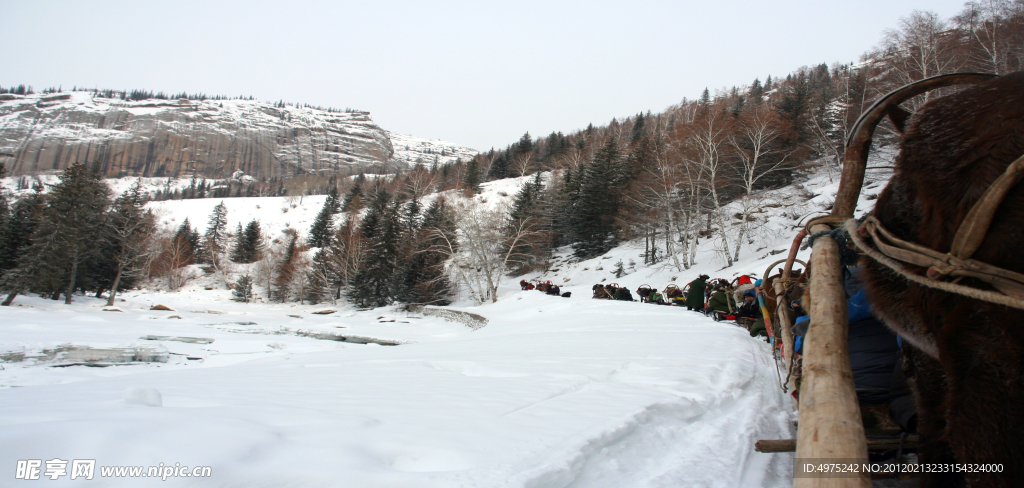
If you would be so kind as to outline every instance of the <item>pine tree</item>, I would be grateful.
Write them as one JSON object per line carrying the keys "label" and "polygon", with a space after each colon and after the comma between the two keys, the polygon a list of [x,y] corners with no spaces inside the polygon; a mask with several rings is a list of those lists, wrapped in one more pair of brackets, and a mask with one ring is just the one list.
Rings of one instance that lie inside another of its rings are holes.
{"label": "pine tree", "polygon": [[443,199],[435,199],[424,213],[422,223],[409,255],[405,276],[402,300],[408,303],[442,305],[450,304],[454,288],[447,275],[445,264],[452,249],[457,249],[456,229],[450,210]]}
{"label": "pine tree", "polygon": [[236,245],[232,250],[230,258],[233,262],[246,264],[255,262],[261,259],[263,251],[263,235],[259,224],[256,220],[252,220],[246,226],[244,230],[240,229],[236,241]]}
{"label": "pine tree", "polygon": [[632,129],[631,134],[631,138],[630,142],[631,144],[635,143],[642,138],[645,134],[645,121],[644,116],[641,112],[637,117]]}
{"label": "pine tree", "polygon": [[341,204],[339,201],[339,195],[336,187],[332,185],[329,190],[327,198],[322,209],[316,218],[310,230],[307,244],[311,247],[324,247],[329,244],[334,224],[334,216],[341,211]]}
{"label": "pine tree", "polygon": [[481,192],[481,176],[479,166],[475,158],[471,158],[467,164],[466,162],[465,171],[463,177],[463,185],[468,191],[475,194]]}
{"label": "pine tree", "polygon": [[367,250],[361,262],[361,266],[349,288],[348,297],[357,305],[363,307],[377,307],[389,305],[396,297],[399,291],[400,247],[401,226],[397,204],[392,203],[390,196],[386,190],[380,189],[375,196],[373,202],[364,219],[361,234],[367,241]]}
{"label": "pine tree", "polygon": [[623,262],[620,260],[615,264],[615,268],[612,272],[616,278],[620,278],[627,274],[624,268]]}
{"label": "pine tree", "polygon": [[[16,215],[18,211],[16,203],[14,209],[10,208],[5,194],[0,191],[0,287],[3,287],[3,278],[6,272],[16,266],[21,249],[27,244],[28,235],[21,237],[15,231]],[[0,178],[6,177],[6,169],[4,164],[0,163]]]}
{"label": "pine tree", "polygon": [[348,216],[339,226],[329,247],[318,250],[312,261],[310,270],[307,275],[308,289],[306,299],[316,302],[341,298],[341,289],[348,287],[359,270],[364,251],[364,240],[360,233],[358,222],[355,216]]}
{"label": "pine tree", "polygon": [[186,217],[174,235],[173,240],[179,253],[178,263],[182,265],[187,265],[194,264],[198,255],[200,243],[198,231],[191,227],[189,219]]}
{"label": "pine tree", "polygon": [[24,257],[16,269],[9,272],[15,276],[10,280],[5,280],[4,290],[15,295],[27,289],[51,294],[54,299],[58,298],[62,288],[65,295],[65,303],[70,305],[72,292],[77,289],[78,281],[97,258],[99,248],[96,244],[96,231],[103,227],[106,207],[110,204],[110,191],[99,173],[86,168],[83,164],[77,163],[63,171],[59,182],[53,186],[48,199],[48,204],[42,213],[40,223],[32,237],[33,243],[26,249]]}
{"label": "pine tree", "polygon": [[[155,229],[155,219],[150,211],[145,210],[145,202],[140,187],[140,182],[136,181],[132,186],[116,199],[106,220],[105,239],[109,244],[109,253],[105,257],[111,264],[114,272],[109,287],[110,291],[107,306],[113,306],[118,289],[130,284],[130,280],[135,276],[140,261],[146,253],[146,244]],[[193,230],[189,237],[198,242],[198,236]]]}
{"label": "pine tree", "polygon": [[628,180],[617,142],[610,140],[595,153],[593,161],[585,167],[579,181],[579,196],[572,211],[572,222],[574,255],[583,258],[593,257],[608,251],[617,244],[617,231],[616,218],[623,199],[621,186]]}
{"label": "pine tree", "polygon": [[32,240],[32,236],[39,224],[42,211],[45,206],[45,199],[41,192],[42,188],[37,186],[34,193],[19,200],[11,206],[11,210],[0,231],[0,278],[4,277],[7,271],[17,267]]}
{"label": "pine tree", "polygon": [[361,182],[357,180],[355,184],[351,187],[344,197],[340,210],[343,212],[357,211],[362,209],[362,186]]}
{"label": "pine tree", "polygon": [[779,115],[787,124],[788,129],[783,136],[783,143],[785,148],[792,151],[796,149],[807,140],[810,135],[807,127],[811,110],[811,88],[806,76],[803,72],[785,88],[782,98],[777,105]]}
{"label": "pine tree", "polygon": [[573,224],[579,199],[580,189],[578,173],[567,168],[559,179],[542,192],[538,202],[544,223],[544,230],[548,236],[550,249],[572,244],[574,237]]}
{"label": "pine tree", "polygon": [[509,177],[510,157],[507,151],[502,151],[496,156],[491,165],[488,176],[492,179],[503,179]]}
{"label": "pine tree", "polygon": [[225,250],[227,246],[227,208],[222,200],[213,210],[208,221],[208,226],[204,235],[202,246],[205,255],[203,260],[208,262],[216,268],[220,268],[220,256]]}
{"label": "pine tree", "polygon": [[253,294],[252,290],[253,280],[249,275],[241,276],[236,283],[232,293],[235,300],[247,303],[252,300]]}
{"label": "pine tree", "polygon": [[632,179],[650,172],[656,160],[656,149],[650,138],[645,135],[632,142],[630,147],[626,166],[628,169],[627,177]]}
{"label": "pine tree", "polygon": [[274,281],[275,293],[278,301],[283,302],[287,301],[293,283],[295,279],[295,263],[298,251],[298,247],[297,243],[298,235],[293,228],[286,232],[288,236],[288,243],[286,247],[285,252],[278,264]]}
{"label": "pine tree", "polygon": [[705,88],[698,103],[698,116],[702,116],[706,114],[710,108],[711,103],[711,99],[709,91],[707,88]]}
{"label": "pine tree", "polygon": [[523,154],[533,151],[534,145],[531,136],[527,131],[520,139],[515,145],[515,149],[516,155]]}
{"label": "pine tree", "polygon": [[752,83],[749,91],[749,95],[752,103],[756,105],[760,105],[763,101],[764,89],[761,84],[759,79],[755,78],[754,82]]}
{"label": "pine tree", "polygon": [[329,256],[330,248],[321,248],[314,254],[308,276],[309,285],[307,289],[306,294],[303,298],[314,304],[328,300],[332,298],[332,282],[334,268],[331,266]]}
{"label": "pine tree", "polygon": [[[532,181],[525,182],[514,196],[504,232],[510,242],[506,247],[506,252],[511,253],[513,263],[511,269],[512,274],[523,274],[533,269],[547,256],[549,249],[549,234],[542,231],[547,225],[545,213],[540,200],[543,189],[541,178],[541,173],[537,172]],[[514,245],[510,244],[514,236],[518,236]]]}
{"label": "pine tree", "polygon": [[408,235],[409,238],[414,239],[416,230],[420,227],[420,222],[422,207],[422,205],[414,195],[411,195],[408,201],[403,205],[401,219],[402,226],[405,231],[414,235]]}
{"label": "pine tree", "polygon": [[46,202],[41,186],[36,185],[33,193],[17,201],[11,208],[10,216],[0,231],[0,292],[9,294],[2,305],[7,306],[12,302],[17,294],[28,289],[29,275],[30,270],[25,267],[17,267],[23,263],[27,251],[32,244],[32,236],[39,225]]}
{"label": "pine tree", "polygon": [[235,259],[237,255],[236,251],[244,246],[244,230],[242,226],[241,222],[239,222],[236,227],[234,235],[235,242],[234,243],[229,251],[229,255],[228,257],[232,262],[236,262]]}

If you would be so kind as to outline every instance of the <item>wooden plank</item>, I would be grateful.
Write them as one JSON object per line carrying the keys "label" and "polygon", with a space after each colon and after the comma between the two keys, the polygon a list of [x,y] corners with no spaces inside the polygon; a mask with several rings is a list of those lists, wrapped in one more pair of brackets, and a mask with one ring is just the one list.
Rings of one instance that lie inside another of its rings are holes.
{"label": "wooden plank", "polygon": [[[796,459],[834,460],[833,462],[868,462],[866,440],[856,396],[848,350],[848,332],[846,298],[843,287],[838,245],[832,238],[815,239],[810,264],[810,325],[804,340],[798,433]],[[867,473],[863,473],[857,478],[794,478],[794,488],[870,488],[870,478]],[[826,225],[816,225],[811,230],[812,234],[832,230]]]}
{"label": "wooden plank", "polygon": [[[785,452],[792,452],[796,451],[797,439],[779,439],[777,440],[758,440],[755,444],[755,451],[766,453]],[[899,447],[900,443],[900,439],[867,439],[866,443],[869,449],[895,449]],[[904,448],[913,448],[917,447],[918,439],[918,435],[909,435],[903,443]]]}

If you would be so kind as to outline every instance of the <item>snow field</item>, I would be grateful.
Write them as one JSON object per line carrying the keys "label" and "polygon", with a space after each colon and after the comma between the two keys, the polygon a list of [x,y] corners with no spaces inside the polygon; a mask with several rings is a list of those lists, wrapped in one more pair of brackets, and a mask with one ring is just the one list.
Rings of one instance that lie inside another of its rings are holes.
{"label": "snow field", "polygon": [[[213,467],[214,476],[207,480],[167,479],[172,486],[501,486],[518,487],[615,486],[785,486],[791,459],[751,451],[755,439],[792,436],[792,416],[771,367],[767,346],[733,325],[715,323],[701,315],[675,308],[518,292],[493,305],[473,308],[490,322],[478,331],[436,318],[386,317],[381,323],[379,310],[315,316],[296,306],[307,320],[284,316],[285,310],[240,305],[217,315],[145,311],[150,296],[130,295],[122,313],[100,311],[81,297],[72,312],[42,311],[38,307],[62,308],[39,298],[2,312],[18,338],[68,337],[92,344],[133,343],[143,334],[212,337],[216,342],[206,345],[160,341],[169,351],[206,356],[203,361],[93,368],[7,367],[0,373],[4,386],[33,386],[0,390],[0,417],[7,441],[0,449],[0,459],[96,458],[98,465],[155,465],[161,462]],[[286,323],[303,320],[319,330],[342,326],[364,335],[410,340],[401,346],[356,345],[285,335],[243,334],[200,323],[212,318],[220,322]],[[96,486],[139,486],[139,480],[109,478]],[[162,396],[162,407],[145,406],[151,389]]]}

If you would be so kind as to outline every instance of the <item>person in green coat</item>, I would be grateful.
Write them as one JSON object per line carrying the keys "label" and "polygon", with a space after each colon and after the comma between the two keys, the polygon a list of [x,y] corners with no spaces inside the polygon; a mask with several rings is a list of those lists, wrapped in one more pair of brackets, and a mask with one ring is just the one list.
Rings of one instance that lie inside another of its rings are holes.
{"label": "person in green coat", "polygon": [[722,287],[717,287],[708,301],[708,308],[715,311],[727,314],[732,314],[735,310],[735,303],[731,293],[726,289]]}
{"label": "person in green coat", "polygon": [[706,275],[700,275],[697,279],[690,283],[689,290],[687,296],[686,305],[688,310],[698,310],[702,311],[704,308],[704,298],[706,285],[706,281],[709,277]]}

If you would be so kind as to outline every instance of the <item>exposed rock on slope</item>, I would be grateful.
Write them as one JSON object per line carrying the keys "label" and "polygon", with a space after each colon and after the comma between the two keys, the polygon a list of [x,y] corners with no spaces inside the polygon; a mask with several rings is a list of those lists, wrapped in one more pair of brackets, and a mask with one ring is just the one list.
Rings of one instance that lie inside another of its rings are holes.
{"label": "exposed rock on slope", "polygon": [[9,95],[0,100],[0,163],[4,163],[12,175],[33,174],[62,170],[76,162],[99,163],[104,173],[110,177],[129,176],[173,177],[193,174],[210,178],[224,178],[239,170],[257,178],[314,173],[354,174],[361,171],[388,172],[393,150],[388,134],[374,123],[367,112],[330,112],[311,108],[281,107],[250,100],[158,100],[128,101],[98,97],[91,92],[78,91],[20,97]]}

